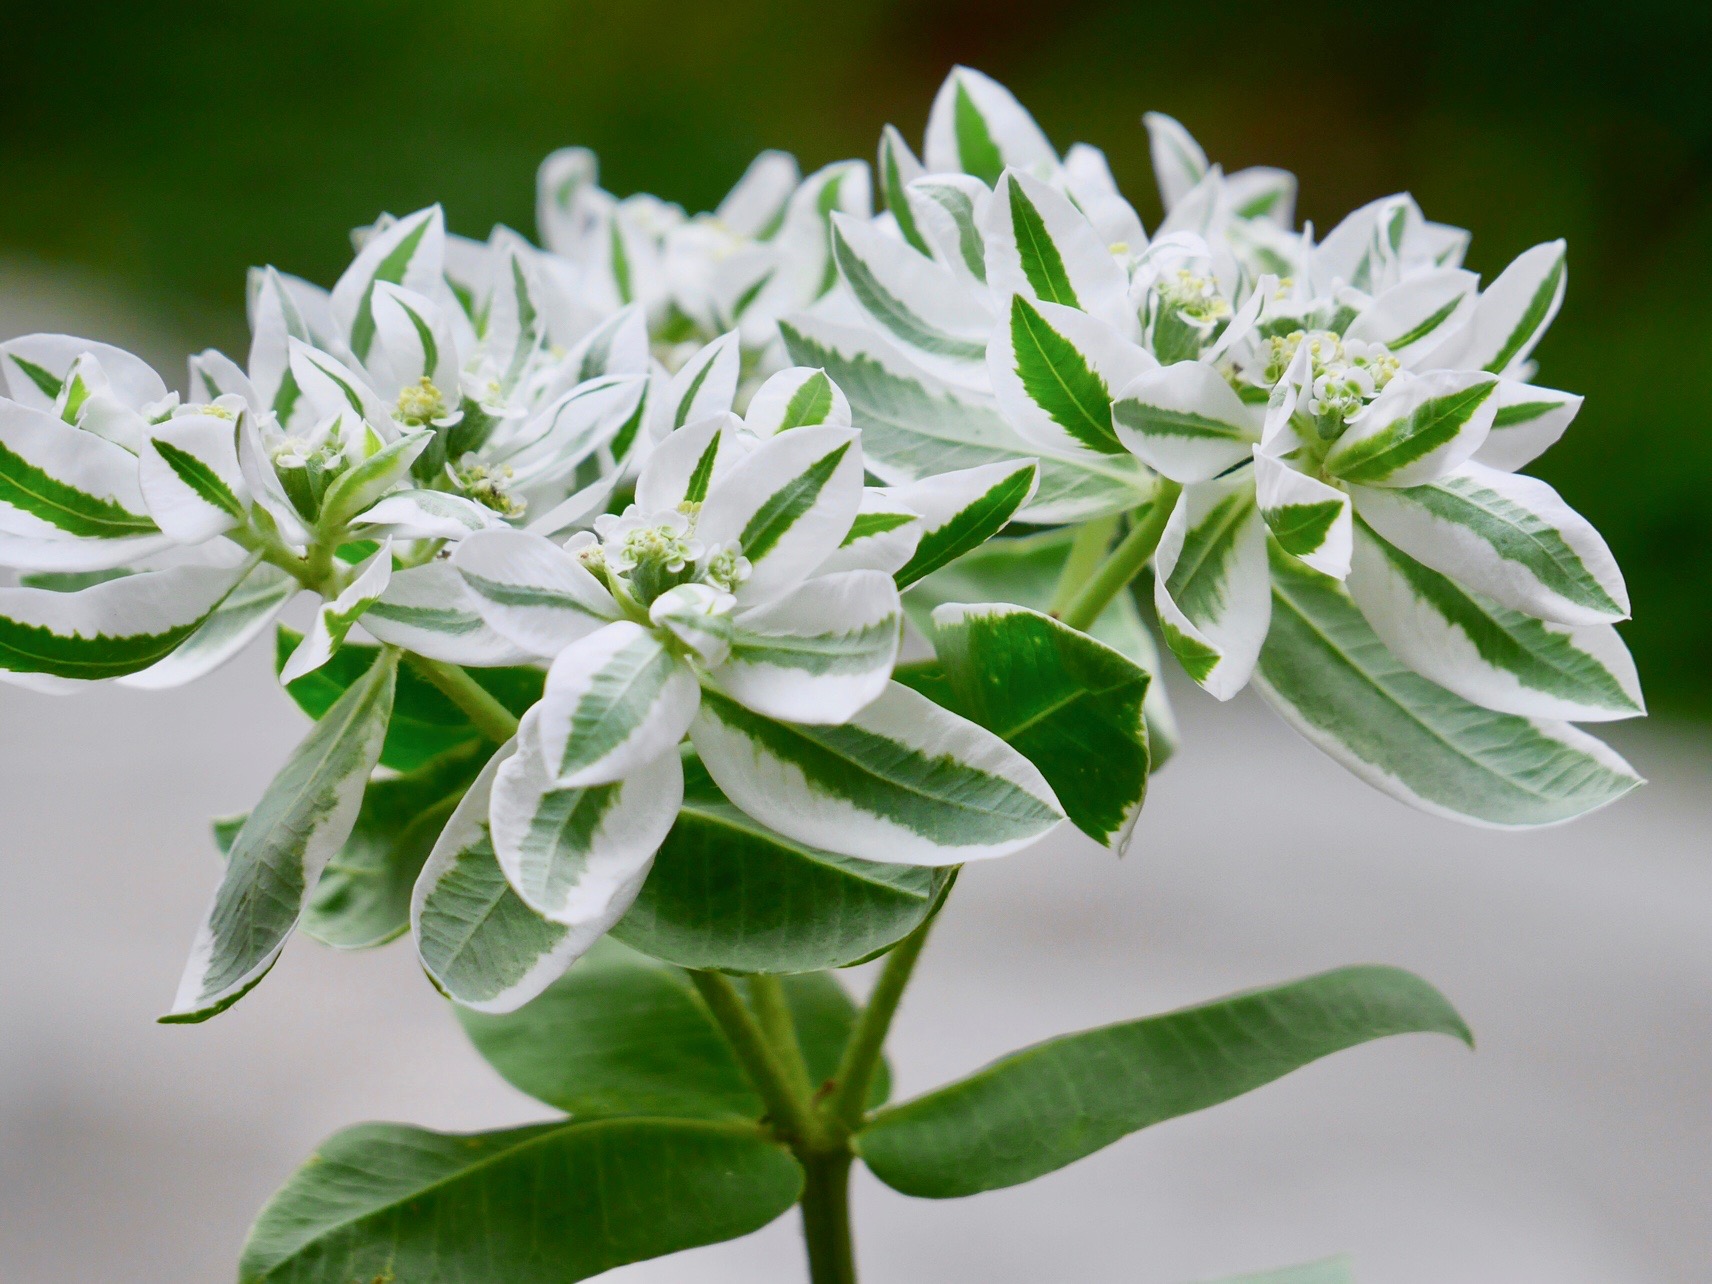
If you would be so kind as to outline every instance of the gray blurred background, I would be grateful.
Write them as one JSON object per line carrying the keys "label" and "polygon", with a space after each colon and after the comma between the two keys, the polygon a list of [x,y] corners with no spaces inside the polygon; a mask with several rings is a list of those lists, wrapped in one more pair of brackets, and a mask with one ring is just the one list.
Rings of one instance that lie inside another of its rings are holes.
{"label": "gray blurred background", "polygon": [[[1540,470],[1608,533],[1635,590],[1633,641],[1658,719],[1612,736],[1653,784],[1584,824],[1523,837],[1489,835],[1410,813],[1347,777],[1245,696],[1226,707],[1180,692],[1186,748],[1158,780],[1131,854],[1121,862],[1071,843],[970,870],[936,933],[894,1040],[900,1094],[926,1089],[1027,1041],[1357,961],[1399,963],[1439,984],[1475,1026],[1480,1051],[1422,1036],[1343,1053],[1228,1106],[1144,1132],[1038,1184],[946,1205],[906,1200],[863,1178],[856,1194],[863,1267],[872,1284],[1170,1284],[1350,1252],[1362,1284],[1703,1284],[1712,1279],[1712,784],[1712,602],[1711,439],[1712,121],[1703,104],[1712,9],[1660,0],[1586,14],[1521,0],[1444,0],[1427,10],[1329,1],[1289,15],[1273,6],[867,0],[811,7],[766,0],[723,4],[332,0],[247,8],[204,0],[58,5],[0,0],[12,58],[0,83],[0,334],[60,328],[136,348],[176,382],[185,351],[213,342],[242,351],[242,268],[266,260],[329,284],[348,254],[347,227],[441,198],[456,230],[480,236],[496,218],[529,229],[534,163],[563,142],[598,145],[608,185],[711,205],[759,146],[791,147],[808,166],[870,151],[884,120],[918,139],[933,89],[952,61],[970,61],[1014,86],[1056,142],[1097,141],[1151,224],[1157,219],[1137,116],[1150,107],[1177,113],[1228,166],[1279,162],[1303,174],[1303,211],[1323,228],[1360,201],[1410,186],[1431,215],[1475,228],[1474,266],[1490,274],[1529,243],[1567,234],[1575,282],[1542,353],[1542,381],[1589,394],[1581,421]],[[218,870],[204,820],[249,806],[303,725],[257,651],[187,692],[151,696],[109,688],[67,701],[0,687],[0,1284],[207,1284],[230,1279],[246,1225],[265,1198],[328,1132],[367,1118],[473,1130],[541,1116],[477,1059],[403,945],[344,957],[299,940],[256,994],[204,1027],[158,1027]],[[612,1273],[623,1284],[746,1284],[803,1277],[790,1218],[747,1240]]]}

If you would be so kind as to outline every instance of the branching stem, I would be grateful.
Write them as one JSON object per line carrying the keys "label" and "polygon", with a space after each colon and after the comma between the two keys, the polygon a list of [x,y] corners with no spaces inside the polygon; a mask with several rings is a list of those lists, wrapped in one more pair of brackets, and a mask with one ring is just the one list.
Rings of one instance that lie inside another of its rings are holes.
{"label": "branching stem", "polygon": [[1083,631],[1091,626],[1117,594],[1123,591],[1153,556],[1181,490],[1180,485],[1162,477],[1157,482],[1154,497],[1127,534],[1060,614],[1062,622]]}
{"label": "branching stem", "polygon": [[417,673],[439,690],[470,718],[471,722],[483,736],[497,744],[502,744],[516,734],[518,718],[461,667],[407,652],[404,659]]}

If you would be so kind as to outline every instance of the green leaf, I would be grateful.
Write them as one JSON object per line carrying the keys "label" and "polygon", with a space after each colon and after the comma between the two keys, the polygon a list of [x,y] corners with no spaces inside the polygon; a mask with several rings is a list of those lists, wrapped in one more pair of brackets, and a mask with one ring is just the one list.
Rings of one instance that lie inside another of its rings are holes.
{"label": "green leaf", "polygon": [[[467,715],[407,665],[398,674],[397,693],[380,764],[405,773],[416,770],[450,750],[483,739]],[[347,642],[327,663],[284,688],[310,718],[321,718],[345,690],[370,669],[380,648]],[[544,671],[528,667],[468,669],[470,676],[518,717],[540,700],[546,677]],[[281,668],[302,639],[300,634],[281,626],[276,639],[276,671]]]}
{"label": "green leaf", "polygon": [[838,268],[856,299],[874,321],[898,340],[921,352],[969,362],[981,362],[986,354],[985,343],[947,333],[921,317],[884,285],[870,266],[851,246],[842,228],[834,222],[832,232],[832,248]]}
{"label": "green leaf", "polygon": [[[1009,602],[1041,613],[1048,610],[1076,533],[1066,530],[993,540],[912,587],[904,599],[906,610],[919,629],[931,634],[933,608],[948,602]],[[1118,594],[1088,631],[1088,635],[1121,653],[1150,675],[1159,673],[1159,652],[1143,621],[1134,595]],[[1178,734],[1164,682],[1150,682],[1145,704],[1152,771],[1157,771],[1176,749]],[[1142,595],[1151,600],[1151,587],[1143,584]],[[923,691],[942,703],[932,691]]]}
{"label": "green leaf", "polygon": [[[459,1007],[457,1015],[478,1050],[510,1084],[540,1101],[578,1117],[646,1116],[734,1121],[759,1120],[766,1111],[688,975],[680,968],[648,958],[609,939],[601,941],[538,997],[514,1012],[494,1016]],[[819,972],[783,979],[811,1079],[817,1084],[835,1074],[845,1041],[855,1021],[855,1007],[832,977]],[[887,1089],[883,1070],[871,1104],[882,1105]]]}
{"label": "green leaf", "polygon": [[1236,1098],[1324,1056],[1380,1038],[1409,1032],[1437,1032],[1473,1042],[1466,1026],[1444,997],[1421,979],[1395,968],[1368,966],[1342,969],[1158,1016],[1060,1037],[1007,1056],[968,1078],[881,1112],[855,1139],[859,1153],[880,1179],[905,1194],[931,1198],[961,1197],[1025,1182],[1066,1166],[1137,1130]]}
{"label": "green leaf", "polygon": [[1271,627],[1253,679],[1264,697],[1304,736],[1362,779],[1406,803],[1435,814],[1500,828],[1524,828],[1563,822],[1611,803],[1642,783],[1627,763],[1606,747],[1567,724],[1495,712],[1470,703],[1405,667],[1383,644],[1342,587],[1272,545],[1273,609]]}
{"label": "green leaf", "polygon": [[[917,226],[905,189],[907,182],[921,173],[921,167],[896,129],[888,124],[882,133],[879,158],[879,176],[886,207],[894,216],[900,233],[908,244],[924,255],[932,255]],[[907,164],[900,161],[900,155],[907,158]]]}
{"label": "green leaf", "polygon": [[158,527],[150,517],[130,510],[112,498],[91,494],[69,482],[60,480],[0,442],[0,503],[22,511],[71,536],[110,539],[157,533]]}
{"label": "green leaf", "polygon": [[748,1234],[788,1211],[800,1194],[803,1174],[788,1152],[753,1125],[688,1120],[624,1119],[560,1122],[474,1135],[448,1135],[396,1124],[362,1124],[335,1134],[265,1207],[244,1249],[239,1284],[311,1284],[455,1281],[513,1284],[559,1284],[589,1278],[621,1265]]}
{"label": "green leaf", "polygon": [[1151,676],[1119,652],[1043,614],[1015,606],[947,604],[933,612],[934,645],[960,713],[999,735],[1040,768],[1072,822],[1093,840],[1122,851],[1145,799],[1149,758],[1143,707]]}
{"label": "green leaf", "polygon": [[[1434,480],[1431,476],[1415,477],[1415,472],[1449,449],[1479,418],[1484,407],[1489,428],[1498,382],[1491,377],[1471,382],[1465,375],[1434,371],[1407,384],[1395,384],[1381,394],[1363,420],[1338,440],[1325,459],[1326,472],[1352,484],[1406,486]],[[1447,388],[1441,395],[1426,395],[1434,385]]]}
{"label": "green leaf", "polygon": [[968,91],[962,79],[958,78],[955,89],[953,122],[958,156],[964,171],[980,179],[989,186],[996,184],[1005,167],[1004,159],[979,108]]}
{"label": "green leaf", "polygon": [[1036,307],[1020,294],[1012,297],[1010,326],[1017,373],[1029,397],[1064,430],[1089,449],[1113,456],[1127,451],[1118,440],[1112,424],[1112,397],[1105,382],[1069,340],[1052,328]]}
{"label": "green leaf", "polygon": [[397,653],[383,653],[364,677],[348,689],[291,754],[233,840],[222,884],[198,932],[171,1012],[160,1020],[170,1023],[202,1022],[233,1004],[266,975],[298,923],[323,869],[349,836],[361,802],[363,787],[378,759],[394,692]]}
{"label": "green leaf", "polygon": [[807,846],[766,828],[727,801],[698,760],[686,760],[685,797],[677,821],[655,857],[653,869],[628,914],[612,930],[612,935],[649,955],[688,967],[750,973],[800,973],[845,966],[884,950],[910,932],[926,917],[944,881],[944,870],[861,861]]}

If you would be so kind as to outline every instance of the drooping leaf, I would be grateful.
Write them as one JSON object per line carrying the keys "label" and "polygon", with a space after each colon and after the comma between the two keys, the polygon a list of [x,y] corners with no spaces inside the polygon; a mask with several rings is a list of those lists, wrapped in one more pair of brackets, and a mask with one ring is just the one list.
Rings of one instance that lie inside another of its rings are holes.
{"label": "drooping leaf", "polygon": [[1041,613],[1015,606],[946,604],[933,612],[935,650],[956,700],[955,708],[1013,746],[1041,770],[1073,823],[1096,842],[1123,851],[1145,797],[1149,763],[1144,703],[1151,676],[1117,651]]}
{"label": "drooping leaf", "polygon": [[1341,586],[1273,547],[1271,557],[1274,605],[1271,628],[1253,679],[1257,688],[1282,717],[1318,747],[1368,783],[1423,811],[1497,828],[1526,828],[1563,822],[1607,805],[1642,783],[1631,767],[1607,747],[1568,724],[1501,713],[1473,704],[1410,670],[1386,648]]}
{"label": "drooping leaf", "polygon": [[1437,1032],[1473,1042],[1466,1026],[1444,997],[1418,977],[1391,967],[1346,968],[1158,1016],[1059,1037],[1003,1058],[968,1078],[882,1111],[855,1138],[859,1154],[880,1179],[905,1194],[933,1198],[959,1197],[1026,1182],[1067,1165],[1137,1130],[1233,1099],[1325,1056],[1379,1038],[1411,1032]]}
{"label": "drooping leaf", "polygon": [[348,838],[357,817],[366,781],[377,763],[393,701],[397,655],[386,651],[333,705],[289,757],[233,840],[222,883],[198,932],[171,1011],[162,1021],[180,1023],[205,1021],[241,998],[272,966],[301,917],[324,869]]}
{"label": "drooping leaf", "polygon": [[246,1244],[239,1270],[240,1284],[327,1284],[331,1281],[504,1281],[508,1284],[567,1284],[629,1263],[749,1234],[792,1207],[802,1187],[802,1172],[786,1150],[750,1123],[628,1118],[566,1121],[473,1135],[449,1135],[397,1124],[362,1124],[330,1137],[265,1207]]}

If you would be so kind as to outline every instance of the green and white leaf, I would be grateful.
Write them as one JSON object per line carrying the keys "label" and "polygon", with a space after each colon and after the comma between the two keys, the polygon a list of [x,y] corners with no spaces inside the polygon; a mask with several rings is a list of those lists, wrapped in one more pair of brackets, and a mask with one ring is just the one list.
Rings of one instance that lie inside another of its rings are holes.
{"label": "green and white leaf", "polygon": [[998,405],[1010,424],[1030,440],[1067,454],[1088,451],[1103,455],[1122,455],[1128,447],[1117,437],[1112,414],[1113,390],[1129,387],[1138,377],[1159,368],[1151,354],[1096,318],[1077,309],[1036,301],[1018,293],[1009,299],[1008,320],[994,328],[988,352],[988,368]]}
{"label": "green and white leaf", "polygon": [[919,865],[946,865],[1004,855],[1033,843],[1063,820],[1063,811],[1039,770],[992,733],[950,713],[914,691],[895,684],[843,726],[801,726],[769,720],[712,691],[705,693],[691,733],[692,743],[717,784],[736,805],[765,824],[803,843],[863,859]]}
{"label": "green and white leaf", "polygon": [[842,392],[823,370],[792,366],[769,377],[755,393],[744,416],[744,425],[756,435],[765,438],[794,428],[823,425],[848,428],[852,422],[850,405]]}
{"label": "green and white leaf", "polygon": [[1630,603],[1621,572],[1601,535],[1545,482],[1470,462],[1453,474],[1429,485],[1403,489],[1351,488],[1357,514],[1389,542],[1431,568],[1488,597],[1527,614],[1567,624],[1607,623],[1627,618]]}
{"label": "green and white leaf", "polygon": [[410,906],[414,885],[445,824],[493,749],[490,743],[472,741],[452,750],[409,774],[377,777],[368,782],[351,836],[319,877],[299,929],[322,944],[341,949],[365,949],[380,946],[405,934],[410,927]]}
{"label": "green and white leaf", "polygon": [[964,66],[956,66],[943,83],[932,104],[924,144],[924,162],[928,171],[969,173],[991,187],[1008,166],[1044,177],[1057,169],[1058,156],[1034,119],[1008,89],[983,73]]}
{"label": "green and white leaf", "polygon": [[[596,920],[574,929],[548,920],[527,905],[508,882],[497,861],[490,833],[490,805],[496,773],[515,748],[515,740],[498,749],[447,822],[416,882],[411,899],[411,924],[421,964],[436,986],[456,1002],[482,1012],[512,1012],[537,996],[598,940],[610,924]],[[635,893],[633,887],[620,897],[619,914]]]}
{"label": "green and white leaf", "polygon": [[685,503],[702,504],[717,481],[722,481],[744,453],[737,434],[742,422],[726,411],[683,425],[654,447],[636,482],[636,503],[644,513],[657,513],[678,508]]}
{"label": "green and white leaf", "polygon": [[1486,440],[1474,456],[1474,462],[1505,471],[1514,471],[1526,465],[1556,443],[1576,416],[1584,399],[1580,396],[1507,379],[1500,379],[1494,421]]}
{"label": "green and white leaf", "polygon": [[230,1006],[257,984],[272,966],[298,922],[325,867],[344,844],[354,826],[368,777],[378,762],[393,701],[396,672],[396,654],[383,652],[365,677],[347,690],[288,758],[234,839],[222,883],[198,932],[171,1011],[161,1020],[172,1023],[201,1022]]}
{"label": "green and white leaf", "polygon": [[442,211],[437,204],[393,222],[369,237],[331,291],[331,314],[358,361],[366,361],[377,337],[373,304],[375,287],[382,282],[400,286],[429,297],[441,289],[446,235]]}
{"label": "green and white leaf", "polygon": [[653,956],[686,967],[748,973],[807,973],[850,965],[889,947],[919,925],[931,910],[944,883],[945,870],[863,861],[803,844],[770,829],[732,805],[693,756],[686,761],[684,799],[676,821],[656,855],[653,868],[629,912],[612,929],[613,936]]}
{"label": "green and white leaf", "polygon": [[119,679],[118,684],[144,690],[161,690],[181,686],[214,671],[241,652],[274,621],[299,590],[299,583],[288,573],[267,563],[257,563],[194,632],[169,654],[147,668]]}
{"label": "green and white leaf", "polygon": [[1442,478],[1469,460],[1488,436],[1496,411],[1498,381],[1489,375],[1439,369],[1422,375],[1396,377],[1353,422],[1325,455],[1325,471],[1351,484],[1400,488],[1422,485]]}
{"label": "green and white leaf", "polygon": [[459,543],[451,562],[466,584],[484,621],[494,630],[534,655],[552,656],[622,615],[612,595],[582,564],[578,558],[544,536],[528,532],[494,531],[475,534]]}
{"label": "green and white leaf", "polygon": [[631,1263],[749,1234],[789,1211],[802,1190],[802,1171],[785,1148],[749,1123],[637,1118],[562,1121],[476,1135],[442,1134],[400,1124],[362,1124],[333,1135],[264,1208],[245,1247],[239,1270],[240,1284],[322,1284],[327,1281],[505,1280],[507,1284],[567,1284]]}
{"label": "green and white leaf", "polygon": [[331,601],[322,601],[310,629],[280,673],[281,682],[288,684],[326,663],[340,647],[353,626],[387,589],[392,572],[391,546],[389,541],[382,545],[361,570]]}
{"label": "green and white leaf", "polygon": [[531,909],[579,933],[594,924],[609,925],[621,917],[647,873],[654,854],[674,822],[683,790],[683,774],[675,744],[613,782],[570,787],[556,783],[540,746],[539,723],[545,713],[540,709],[526,716],[519,729],[516,751],[501,765],[493,783],[489,816],[492,847],[509,883]]}
{"label": "green and white leaf", "polygon": [[731,412],[737,391],[741,361],[739,334],[733,331],[722,335],[690,357],[662,388],[650,393],[646,404],[651,434],[658,441],[685,425]]}
{"label": "green and white leaf", "polygon": [[1274,599],[1272,625],[1254,677],[1255,686],[1276,710],[1310,741],[1363,780],[1406,803],[1433,814],[1495,828],[1528,828],[1563,822],[1606,806],[1642,782],[1617,753],[1569,725],[1483,709],[1414,672],[1389,651],[1339,584],[1274,549],[1271,556]]}
{"label": "green and white leaf", "polygon": [[[0,533],[45,540],[100,540],[112,547],[122,556],[135,556],[143,537],[159,536],[159,528],[151,515],[139,483],[137,457],[119,445],[66,423],[50,412],[0,400]],[[151,543],[151,551],[165,541]],[[93,567],[52,569],[105,569]]]}
{"label": "green and white leaf", "polygon": [[181,544],[197,545],[245,522],[249,495],[238,463],[235,422],[230,418],[209,414],[178,415],[152,427],[135,462],[142,493],[155,524]]}
{"label": "green and white leaf", "polygon": [[854,423],[861,432],[864,464],[883,481],[895,485],[943,473],[1032,456],[1040,457],[1039,489],[1019,519],[1042,524],[1074,522],[1129,510],[1151,491],[1151,477],[1135,460],[1094,458],[1083,452],[1073,458],[1029,444],[988,404],[963,395],[919,368],[871,332],[799,314],[779,327],[793,361],[823,368],[850,399]]}
{"label": "green and white leaf", "polygon": [[1230,477],[1189,487],[1183,492],[1164,531],[1155,555],[1155,605],[1165,642],[1197,684],[1220,700],[1228,700],[1246,685],[1269,629],[1270,615],[1266,527],[1259,513],[1253,476],[1246,469]]}
{"label": "green and white leaf", "polygon": [[620,780],[676,748],[694,718],[700,693],[695,674],[649,630],[629,620],[611,623],[561,652],[550,669],[539,713],[540,749],[550,776],[559,784],[570,786],[607,784]]}
{"label": "green and white leaf", "polygon": [[896,584],[881,571],[856,570],[813,576],[786,597],[738,615],[733,622],[727,658],[706,674],[711,685],[754,712],[770,718],[809,724],[842,723],[885,691],[898,651],[903,614]]}
{"label": "green and white leaf", "polygon": [[1133,1132],[1231,1100],[1333,1053],[1384,1037],[1415,1032],[1446,1034],[1472,1044],[1472,1035],[1450,1004],[1426,982],[1397,968],[1371,966],[1346,968],[1166,1014],[1067,1035],[1009,1055],[963,1080],[881,1111],[854,1140],[860,1156],[882,1181],[907,1195],[949,1199],[1015,1185],[1063,1168]]}
{"label": "green and white leaf", "polygon": [[461,496],[434,490],[411,489],[392,493],[352,519],[352,525],[363,537],[377,540],[390,537],[402,540],[426,539],[441,540],[460,540],[477,531],[507,529],[506,522],[493,509]]}
{"label": "green and white leaf", "polygon": [[1475,310],[1478,293],[1478,275],[1459,268],[1441,268],[1416,274],[1376,296],[1348,327],[1345,337],[1356,341],[1382,344],[1405,365],[1412,364],[1412,359],[1432,350],[1463,327]]}
{"label": "green and white leaf", "polygon": [[172,653],[204,624],[252,567],[250,562],[236,566],[188,565],[127,575],[72,592],[26,587],[0,587],[0,670],[21,674],[45,674],[67,679],[92,680],[120,677],[147,669]]}
{"label": "green and white leaf", "polygon": [[921,515],[899,498],[900,487],[865,487],[859,512],[840,546],[816,571],[821,574],[850,570],[878,570],[893,576],[913,557],[922,539],[923,523]]}
{"label": "green and white leaf", "polygon": [[1151,675],[1117,651],[1041,613],[1017,606],[946,604],[933,612],[933,639],[936,653],[955,698],[957,711],[990,730],[1034,763],[1049,783],[1069,819],[1090,838],[1121,853],[1126,846],[1146,794],[1149,759],[1144,705]]}
{"label": "green and white leaf", "polygon": [[1262,409],[1245,404],[1213,366],[1186,360],[1143,373],[1120,388],[1110,410],[1117,438],[1136,456],[1161,475],[1186,485],[1210,480],[1250,457],[1253,445],[1261,439]]}
{"label": "green and white leaf", "polygon": [[362,627],[375,638],[431,659],[485,668],[520,664],[533,654],[489,627],[464,579],[449,562],[437,560],[393,573],[382,594],[370,604],[361,617]]}
{"label": "green and white leaf", "polygon": [[931,251],[919,228],[908,194],[908,186],[923,175],[924,167],[895,127],[889,124],[883,127],[879,146],[876,171],[884,203],[905,242],[921,253],[931,255]]}
{"label": "green and white leaf", "polygon": [[921,516],[921,534],[911,558],[894,574],[898,587],[906,587],[981,546],[1004,529],[1015,516],[1026,509],[1039,484],[1039,464],[1033,459],[991,464],[930,477],[891,489],[892,497]]}
{"label": "green and white leaf", "polygon": [[1085,216],[1068,198],[1033,176],[1012,171],[1000,180],[983,214],[987,281],[995,299],[1008,299],[1011,295],[1085,311],[1132,341],[1140,340],[1140,331],[1135,309],[1129,301],[1128,273]]}
{"label": "green and white leaf", "polygon": [[1283,550],[1316,570],[1341,580],[1349,574],[1352,553],[1353,527],[1349,494],[1296,470],[1286,462],[1258,448],[1254,452],[1254,475],[1257,503],[1270,534]]}
{"label": "green and white leaf", "polygon": [[1462,333],[1448,340],[1441,351],[1430,354],[1429,360],[1515,377],[1560,309],[1567,284],[1566,243],[1559,240],[1533,247],[1516,258],[1481,294],[1470,322]]}
{"label": "green and white leaf", "polygon": [[710,491],[697,520],[697,536],[706,546],[736,544],[751,564],[751,573],[734,591],[740,606],[758,605],[792,590],[839,548],[860,510],[863,494],[863,451],[854,428],[802,427],[762,442]]}
{"label": "green and white leaf", "polygon": [[432,431],[415,431],[388,444],[339,475],[328,488],[322,500],[319,524],[323,530],[337,530],[371,507],[389,490],[409,476],[411,465],[435,437]]}
{"label": "green and white leaf", "polygon": [[1541,621],[1472,593],[1383,540],[1363,522],[1355,528],[1354,567],[1348,579],[1349,593],[1383,643],[1416,672],[1479,705],[1520,716],[1578,721],[1602,721],[1638,716],[1646,712],[1635,667],[1617,631],[1609,624],[1570,626]]}
{"label": "green and white leaf", "polygon": [[946,267],[968,289],[985,289],[987,282],[986,255],[983,218],[992,190],[980,180],[967,175],[940,173],[921,176],[909,184],[905,195],[915,219],[929,246],[920,248]]}
{"label": "green and white leaf", "polygon": [[925,368],[953,382],[978,388],[985,382],[982,364],[992,323],[983,296],[967,289],[952,271],[867,223],[836,215],[832,219],[832,243],[835,260],[852,298],[874,326]]}
{"label": "green and white leaf", "polygon": [[1149,137],[1151,159],[1163,207],[1168,212],[1186,197],[1208,174],[1209,164],[1206,154],[1187,129],[1171,116],[1157,112],[1147,112],[1143,118]]}

